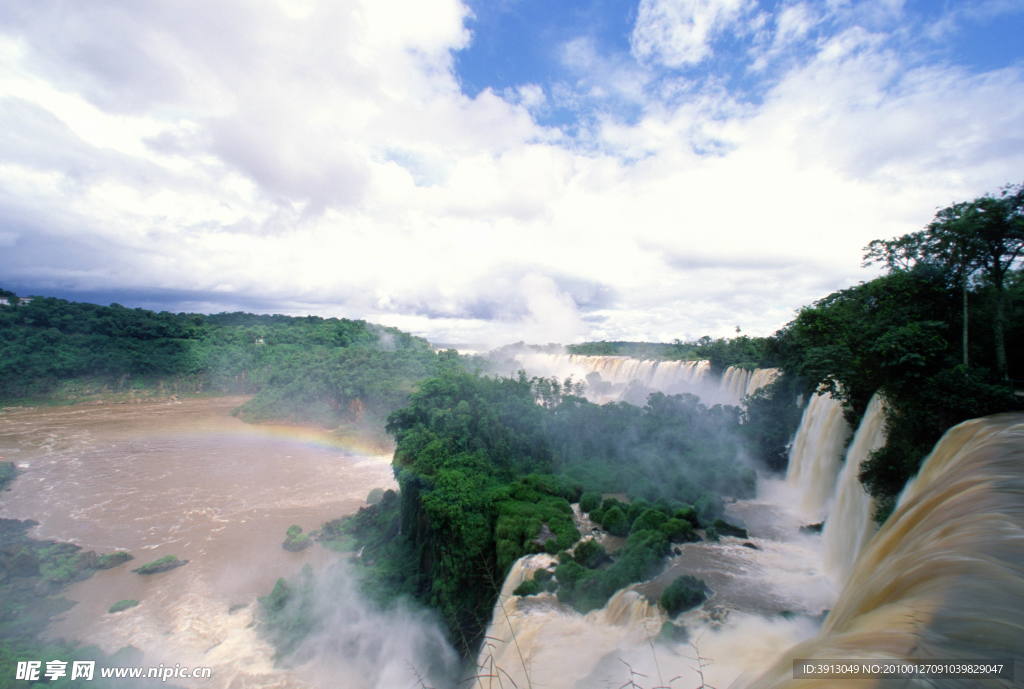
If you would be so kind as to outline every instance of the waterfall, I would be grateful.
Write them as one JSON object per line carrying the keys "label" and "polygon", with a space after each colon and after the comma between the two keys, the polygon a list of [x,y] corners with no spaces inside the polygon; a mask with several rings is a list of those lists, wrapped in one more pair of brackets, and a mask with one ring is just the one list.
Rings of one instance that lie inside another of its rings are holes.
{"label": "waterfall", "polygon": [[800,495],[799,509],[808,520],[817,522],[823,519],[836,485],[836,478],[840,468],[840,459],[843,446],[850,434],[850,429],[843,416],[841,403],[827,394],[816,394],[811,399],[803,413],[799,427],[790,450],[786,480],[787,484]]}
{"label": "waterfall", "polygon": [[[1019,668],[1024,658],[1024,510],[1020,499],[1024,492],[1024,414],[1017,413],[967,421],[947,431],[926,460],[917,477],[905,489],[895,512],[866,545],[818,637],[789,649],[757,680],[739,685],[748,689],[808,689],[838,685],[834,680],[793,680],[793,658],[930,660],[940,658],[985,659],[1015,659]],[[978,680],[947,680],[899,686],[979,687]],[[984,686],[1013,687],[1012,681],[991,681]],[[876,687],[884,683],[863,680],[851,686]]]}
{"label": "waterfall", "polygon": [[871,452],[882,447],[886,441],[884,406],[881,396],[877,393],[871,399],[846,454],[845,460],[836,485],[834,500],[824,529],[825,559],[826,570],[839,581],[846,580],[861,549],[874,529],[873,510],[873,501],[864,488],[859,479],[861,464],[867,460]]}
{"label": "waterfall", "polygon": [[[552,593],[547,593],[526,597],[513,596],[512,591],[537,570],[556,564],[558,559],[546,554],[525,556],[514,564],[502,587],[487,633],[487,641],[481,649],[477,661],[479,676],[472,686],[476,689],[494,689],[511,686],[525,687],[532,686],[531,678],[543,678],[544,684],[571,687],[576,679],[560,684],[574,672],[585,672],[598,659],[625,645],[639,644],[657,634],[663,620],[660,609],[634,590],[624,589],[616,593],[603,608],[581,615],[561,607]],[[558,677],[551,677],[553,668],[561,668]]]}
{"label": "waterfall", "polygon": [[[650,390],[671,394],[688,393],[698,395],[706,405],[721,404],[739,405],[744,397],[773,381],[780,372],[776,368],[747,370],[739,367],[727,367],[720,380],[711,375],[710,363],[706,360],[692,361],[675,361],[639,359],[623,356],[598,356],[535,352],[522,352],[516,355],[516,360],[529,374],[563,379],[569,377],[589,383],[586,395],[591,400],[600,403],[620,400],[630,384],[637,383]],[[588,377],[596,373],[601,378],[588,382]]]}

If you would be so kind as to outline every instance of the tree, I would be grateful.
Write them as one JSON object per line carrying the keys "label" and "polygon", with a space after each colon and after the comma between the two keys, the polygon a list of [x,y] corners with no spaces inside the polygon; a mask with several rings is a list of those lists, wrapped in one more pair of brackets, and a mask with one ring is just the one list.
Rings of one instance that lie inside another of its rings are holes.
{"label": "tree", "polygon": [[872,241],[865,249],[864,264],[883,263],[893,272],[912,270],[924,265],[939,268],[950,285],[960,290],[962,297],[961,335],[962,363],[968,366],[968,295],[971,282],[980,271],[994,290],[995,311],[993,318],[994,359],[998,375],[1004,380],[1008,380],[1008,367],[1005,342],[1006,312],[1006,278],[1024,253],[1024,185],[1007,185],[998,196],[986,195],[972,201],[954,204],[937,212],[932,222],[923,230],[893,239]]}

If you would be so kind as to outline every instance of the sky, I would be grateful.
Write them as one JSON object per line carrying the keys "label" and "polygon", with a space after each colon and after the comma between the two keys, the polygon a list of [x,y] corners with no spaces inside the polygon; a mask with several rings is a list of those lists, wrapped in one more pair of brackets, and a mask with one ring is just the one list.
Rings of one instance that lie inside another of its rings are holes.
{"label": "sky", "polygon": [[0,286],[17,292],[175,311],[243,311],[360,318],[408,330],[439,343],[493,346],[521,340],[539,343],[610,339],[665,341],[736,334],[768,335],[792,319],[801,306],[877,274],[860,266],[865,244],[920,229],[943,207],[1024,181],[1024,0],[266,0],[31,1],[0,4]]}

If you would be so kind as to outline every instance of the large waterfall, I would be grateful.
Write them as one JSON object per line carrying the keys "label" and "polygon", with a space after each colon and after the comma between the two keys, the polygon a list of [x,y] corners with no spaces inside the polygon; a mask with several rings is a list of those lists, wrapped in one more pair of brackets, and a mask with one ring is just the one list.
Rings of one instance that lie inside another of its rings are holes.
{"label": "large waterfall", "polygon": [[649,391],[658,391],[670,394],[688,393],[698,395],[705,404],[740,404],[743,398],[773,381],[778,374],[778,369],[771,368],[750,370],[738,367],[728,367],[720,377],[713,375],[708,361],[672,361],[639,359],[623,356],[595,356],[525,351],[517,354],[514,360],[531,375],[552,376],[563,379],[570,376],[579,381],[588,383],[587,396],[597,402],[615,401],[621,399],[630,385],[638,385]]}
{"label": "large waterfall", "polygon": [[[917,479],[905,490],[896,512],[876,534],[871,500],[858,480],[862,463],[885,442],[885,401],[874,395],[852,437],[839,403],[828,395],[814,395],[807,404],[792,446],[786,481],[765,482],[767,498],[730,505],[731,517],[746,521],[756,550],[735,542],[684,544],[660,580],[688,572],[706,579],[716,592],[711,601],[675,621],[689,629],[691,643],[654,642],[666,615],[641,594],[646,585],[628,587],[616,594],[605,608],[582,616],[559,604],[552,594],[516,598],[511,591],[535,570],[553,565],[550,555],[529,556],[516,563],[503,588],[481,657],[481,687],[509,686],[497,679],[513,679],[517,685],[588,689],[606,686],[699,686],[701,682],[720,687],[835,687],[836,681],[792,680],[792,659],[801,657],[910,659],[1021,656],[1024,645],[1024,415],[969,421],[949,431],[930,456]],[[693,361],[672,366],[617,357],[561,357],[560,362],[626,385],[630,374],[647,381],[679,381],[710,381],[706,368]],[[722,395],[747,394],[775,374],[732,370],[716,382]],[[798,524],[825,519],[823,535],[798,534]],[[760,530],[750,517],[768,513],[773,528]],[[880,686],[877,681],[847,680],[842,686]],[[827,607],[833,609],[822,627],[814,616]],[[544,355],[548,363],[560,361],[556,355]],[[949,687],[974,686],[953,680]],[[564,375],[564,367],[546,373]],[[772,610],[797,613],[777,616]]]}
{"label": "large waterfall", "polygon": [[[865,547],[818,637],[782,652],[775,664],[754,681],[737,685],[750,689],[811,689],[837,686],[837,680],[793,680],[793,658],[934,660],[938,659],[1015,659],[1019,670],[1024,659],[1024,414],[1007,414],[964,422],[945,433],[915,479],[905,490],[894,513]],[[900,682],[900,687],[1018,687],[1011,680],[950,680],[938,681]],[[841,686],[866,687],[897,686],[876,680],[845,680]]]}

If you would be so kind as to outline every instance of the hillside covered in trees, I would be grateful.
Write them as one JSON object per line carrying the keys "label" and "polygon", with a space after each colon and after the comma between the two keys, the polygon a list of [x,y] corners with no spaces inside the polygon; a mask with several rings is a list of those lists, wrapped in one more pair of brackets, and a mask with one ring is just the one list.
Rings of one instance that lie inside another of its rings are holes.
{"label": "hillside covered in trees", "polygon": [[212,315],[156,312],[117,305],[103,306],[42,297],[21,300],[8,290],[0,294],[7,303],[0,306],[0,401],[49,398],[79,398],[94,392],[157,391],[165,393],[237,393],[256,394],[240,411],[249,419],[288,419],[334,425],[344,420],[356,422],[368,416],[381,421],[391,411],[405,402],[415,383],[457,363],[455,352],[435,353],[427,341],[392,328],[346,319],[226,313]]}

